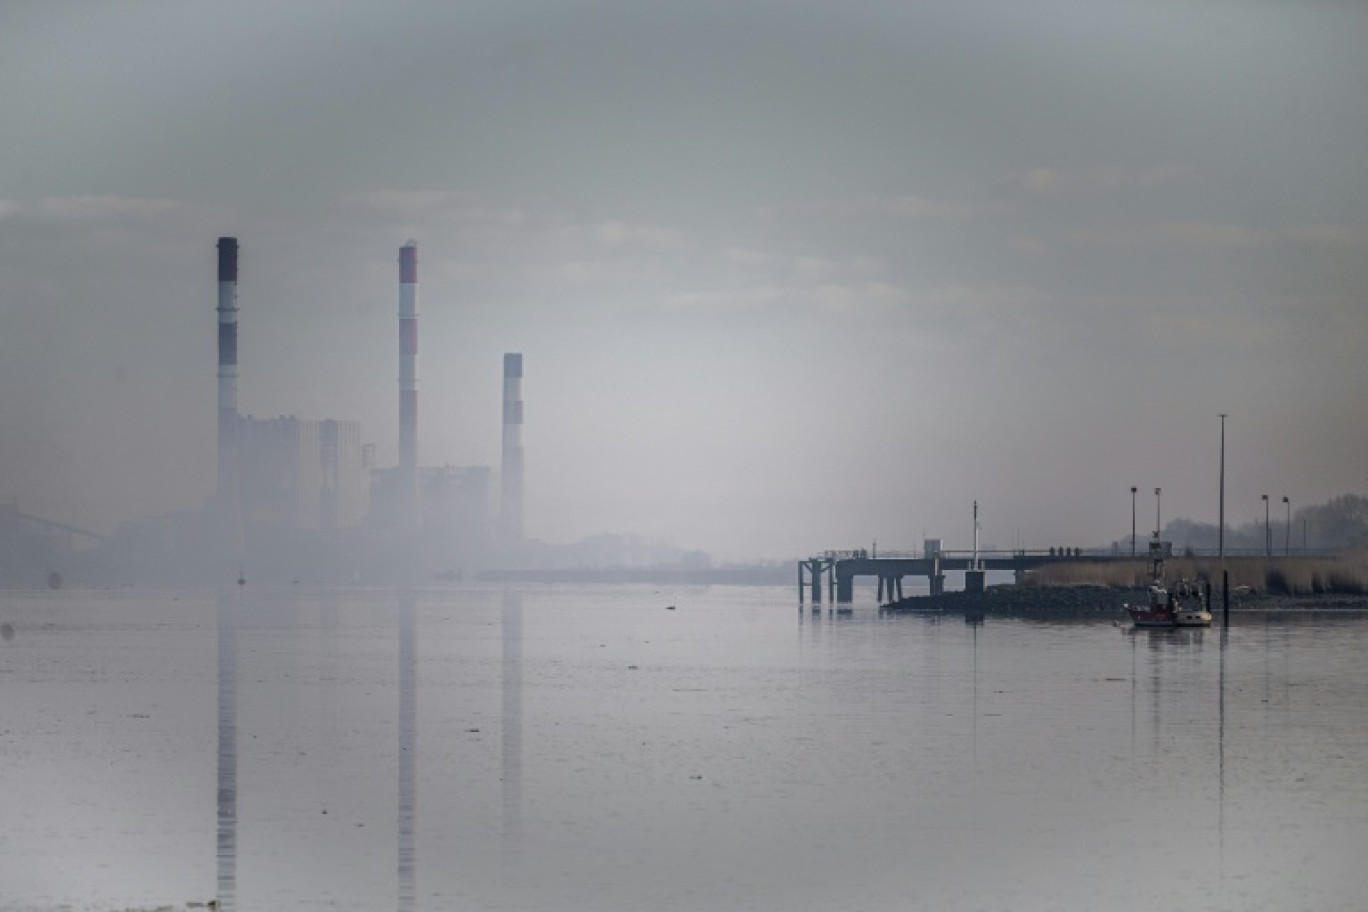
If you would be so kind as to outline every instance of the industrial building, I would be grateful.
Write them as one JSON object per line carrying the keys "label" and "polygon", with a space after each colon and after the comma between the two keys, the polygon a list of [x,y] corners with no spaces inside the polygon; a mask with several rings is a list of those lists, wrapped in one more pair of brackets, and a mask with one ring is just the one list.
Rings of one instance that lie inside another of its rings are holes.
{"label": "industrial building", "polygon": [[360,423],[353,420],[314,420],[285,416],[269,419],[240,416],[237,428],[238,488],[241,513],[245,522],[276,525],[302,530],[329,531],[361,525],[366,515],[369,490],[368,467],[363,464]]}

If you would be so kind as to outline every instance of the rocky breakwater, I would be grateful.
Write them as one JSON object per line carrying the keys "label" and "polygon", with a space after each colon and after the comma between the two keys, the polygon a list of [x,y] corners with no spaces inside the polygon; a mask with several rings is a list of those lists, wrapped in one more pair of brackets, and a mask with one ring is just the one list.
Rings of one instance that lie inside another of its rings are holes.
{"label": "rocky breakwater", "polygon": [[1093,585],[1050,587],[1005,585],[989,587],[982,593],[952,592],[936,595],[914,596],[890,602],[881,607],[887,610],[936,611],[970,615],[975,614],[1026,617],[1048,617],[1115,618],[1123,616],[1122,605],[1145,599],[1144,591]]}
{"label": "rocky breakwater", "polygon": [[[1039,618],[1125,618],[1123,605],[1143,603],[1147,598],[1145,589],[1094,585],[1036,586],[1003,585],[990,587],[981,593],[951,592],[936,596],[913,596],[882,605],[883,610],[941,612],[970,615]],[[1368,595],[1337,593],[1310,595],[1288,595],[1232,589],[1229,603],[1232,611],[1301,611],[1368,610]],[[1211,593],[1211,610],[1218,615],[1223,606],[1219,588]]]}

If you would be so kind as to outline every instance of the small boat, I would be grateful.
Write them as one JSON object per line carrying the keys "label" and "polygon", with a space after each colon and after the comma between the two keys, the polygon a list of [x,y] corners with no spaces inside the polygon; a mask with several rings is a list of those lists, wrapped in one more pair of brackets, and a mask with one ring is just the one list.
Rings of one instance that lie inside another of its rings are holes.
{"label": "small boat", "polygon": [[1165,548],[1156,533],[1149,546],[1152,578],[1147,590],[1148,600],[1146,605],[1123,605],[1135,627],[1209,627],[1212,622],[1212,615],[1203,604],[1200,592],[1195,584],[1181,579],[1171,590],[1165,585],[1163,568]]}

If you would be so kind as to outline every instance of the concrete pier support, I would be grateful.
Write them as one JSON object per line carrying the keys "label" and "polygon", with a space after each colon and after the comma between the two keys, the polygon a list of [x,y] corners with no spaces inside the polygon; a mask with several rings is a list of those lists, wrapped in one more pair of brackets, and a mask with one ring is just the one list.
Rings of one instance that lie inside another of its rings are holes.
{"label": "concrete pier support", "polygon": [[[828,567],[829,562],[819,557],[799,562],[799,593],[800,603],[804,600],[804,585],[810,586],[811,600],[814,605],[820,605],[822,601],[822,579],[824,570]],[[805,568],[807,572],[806,579],[804,572]]]}
{"label": "concrete pier support", "polygon": [[898,601],[903,598],[902,577],[898,575],[886,575],[880,574],[878,578],[878,593],[877,598],[880,603]]}

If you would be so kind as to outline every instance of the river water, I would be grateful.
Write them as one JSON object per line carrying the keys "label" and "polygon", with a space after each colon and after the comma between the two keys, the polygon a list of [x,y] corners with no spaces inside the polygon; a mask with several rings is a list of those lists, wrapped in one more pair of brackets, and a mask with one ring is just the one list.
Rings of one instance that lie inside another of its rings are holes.
{"label": "river water", "polygon": [[224,909],[471,910],[1362,910],[1368,893],[1368,615],[1239,613],[1227,631],[1133,631],[1106,620],[1046,622],[880,613],[870,599],[849,613],[798,607],[793,589],[628,587],[410,591],[263,592],[248,586],[224,592],[50,592],[0,594],[0,910],[178,909],[218,897]]}

